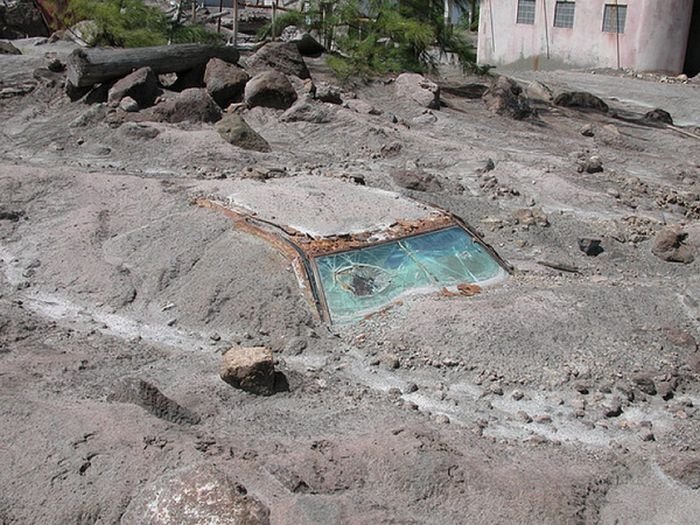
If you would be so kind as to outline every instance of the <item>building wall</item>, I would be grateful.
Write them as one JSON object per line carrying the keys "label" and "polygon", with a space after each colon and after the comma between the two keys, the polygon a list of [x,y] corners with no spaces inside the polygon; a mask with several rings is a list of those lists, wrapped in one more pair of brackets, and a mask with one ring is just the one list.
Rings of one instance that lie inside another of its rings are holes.
{"label": "building wall", "polygon": [[517,66],[530,69],[572,67],[595,67],[628,68],[640,71],[653,70],[680,73],[683,69],[693,4],[693,0],[618,0],[619,5],[627,5],[627,16],[624,34],[602,32],[604,5],[615,4],[615,0],[576,0],[574,28],[559,28],[553,26],[556,0],[536,0],[535,24],[516,24],[518,0],[481,0],[478,52],[478,62],[482,64]]}
{"label": "building wall", "polygon": [[697,0],[694,5],[692,20],[689,35],[686,56],[685,68],[684,72],[691,76],[700,74],[700,0]]}

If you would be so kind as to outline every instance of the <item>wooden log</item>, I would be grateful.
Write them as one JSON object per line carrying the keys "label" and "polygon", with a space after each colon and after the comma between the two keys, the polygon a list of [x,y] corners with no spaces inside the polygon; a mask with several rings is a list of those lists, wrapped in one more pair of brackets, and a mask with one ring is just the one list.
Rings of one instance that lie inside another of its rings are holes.
{"label": "wooden log", "polygon": [[186,71],[198,66],[203,66],[212,58],[217,58],[233,64],[237,63],[240,55],[234,47],[204,45],[200,44],[179,44],[175,45],[125,49],[78,49],[72,52],[67,61],[67,79],[74,87],[84,87],[124,77],[136,69],[143,67],[150,67],[156,74]]}

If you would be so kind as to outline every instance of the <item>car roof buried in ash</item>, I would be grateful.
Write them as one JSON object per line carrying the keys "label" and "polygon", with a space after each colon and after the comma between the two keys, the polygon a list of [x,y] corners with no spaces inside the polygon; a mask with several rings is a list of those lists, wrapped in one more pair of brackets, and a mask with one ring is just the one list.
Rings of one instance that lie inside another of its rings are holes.
{"label": "car roof buried in ash", "polygon": [[389,191],[359,185],[336,178],[306,175],[262,181],[246,179],[218,184],[216,197],[197,199],[200,205],[222,211],[232,219],[237,228],[265,239],[290,258],[300,283],[322,320],[335,323],[357,320],[382,310],[406,295],[439,292],[450,295],[469,295],[479,291],[480,287],[500,281],[508,275],[510,267],[460,218],[444,210],[422,204]]}

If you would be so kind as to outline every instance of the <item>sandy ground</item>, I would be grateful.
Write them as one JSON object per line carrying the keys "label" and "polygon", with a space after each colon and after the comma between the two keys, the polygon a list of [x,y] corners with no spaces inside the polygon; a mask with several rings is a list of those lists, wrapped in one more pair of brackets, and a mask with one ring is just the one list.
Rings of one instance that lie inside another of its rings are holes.
{"label": "sandy ground", "polygon": [[[678,132],[628,123],[597,114],[539,106],[537,117],[520,122],[491,114],[482,101],[443,96],[449,107],[430,112],[396,97],[391,82],[353,86],[357,96],[382,112],[371,116],[333,105],[331,123],[280,122],[278,110],[255,108],[242,115],[272,145],[272,153],[256,153],[229,146],[209,124],[113,123],[104,107],[69,102],[58,86],[34,79],[32,71],[66,48],[27,44],[25,56],[0,58],[1,88],[32,86],[32,91],[0,100],[0,367],[0,523],[119,523],[133,498],[164,473],[204,462],[225,471],[270,509],[271,524],[694,523],[700,514],[700,386],[700,274],[697,261],[688,265],[666,262],[651,254],[652,236],[666,224],[685,223],[689,245],[700,258],[700,142]],[[264,241],[237,230],[224,215],[192,205],[193,196],[226,193],[229,182],[252,175],[364,178],[366,184],[451,210],[482,231],[485,237],[517,270],[509,280],[470,298],[429,295],[407,299],[386,312],[356,324],[329,327],[315,320],[288,260]],[[700,86],[663,84],[602,74],[550,72],[536,75],[555,89],[589,90],[605,98],[611,107],[640,112],[659,106],[670,111],[680,125],[700,126]],[[271,346],[291,391],[259,398],[228,387],[217,375],[221,353],[234,344]],[[444,189],[433,192],[408,191],[396,185],[389,173],[398,169],[420,169],[437,177]],[[548,216],[548,227],[514,222],[515,210],[538,207]],[[134,393],[134,381],[147,381],[168,398],[157,404]],[[577,160],[590,154],[602,157],[603,173],[578,173]],[[600,238],[605,252],[589,258],[576,245],[582,237]],[[315,80],[330,79],[321,59],[308,62]],[[643,392],[638,376],[651,377],[660,393]],[[539,262],[577,267],[577,273],[555,270]],[[593,125],[593,138],[579,133],[585,124]],[[495,169],[482,172],[490,158]]]}

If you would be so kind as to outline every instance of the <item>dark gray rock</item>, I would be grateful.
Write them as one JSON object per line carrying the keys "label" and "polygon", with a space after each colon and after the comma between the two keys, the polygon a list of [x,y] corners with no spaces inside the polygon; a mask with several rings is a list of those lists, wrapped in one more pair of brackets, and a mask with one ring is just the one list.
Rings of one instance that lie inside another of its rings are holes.
{"label": "dark gray rock", "polygon": [[554,100],[554,104],[563,107],[570,107],[595,110],[603,113],[607,113],[609,109],[608,105],[600,98],[587,92],[565,92],[558,95]]}
{"label": "dark gray rock", "polygon": [[260,106],[282,109],[286,109],[290,107],[298,97],[291,83],[284,74],[274,70],[270,70],[258,74],[248,81],[245,87],[244,94],[244,101],[249,107]]}
{"label": "dark gray rock", "polygon": [[115,106],[125,97],[131,97],[142,109],[151,106],[159,95],[158,78],[149,66],[137,70],[116,82],[109,90],[108,97],[108,104]]}
{"label": "dark gray rock", "polygon": [[220,470],[212,466],[204,464],[168,472],[145,486],[130,502],[120,521],[121,525],[140,525],[146,523],[153,525],[196,525],[223,524],[230,525],[269,525],[269,510],[257,499],[247,494],[245,487],[235,482]]}
{"label": "dark gray rock", "polygon": [[233,145],[244,149],[265,152],[272,151],[267,141],[251,128],[242,117],[236,114],[227,114],[216,125],[216,129],[221,136],[229,143]]}
{"label": "dark gray rock", "polygon": [[482,98],[489,110],[497,114],[508,116],[517,120],[524,119],[532,114],[532,109],[526,99],[522,94],[522,89],[517,83],[508,77],[500,76],[484,94]]}
{"label": "dark gray rock", "polygon": [[153,115],[156,120],[174,123],[187,121],[192,122],[215,122],[221,119],[222,115],[221,110],[205,89],[199,88],[193,88],[185,90],[174,97],[159,104],[153,108]]}
{"label": "dark gray rock", "polygon": [[320,82],[316,87],[315,98],[320,101],[335,104],[342,104],[342,100],[340,88],[332,85],[325,82]]}
{"label": "dark gray rock", "polygon": [[256,75],[262,72],[270,70],[275,70],[287,75],[293,75],[303,79],[310,78],[310,74],[302,56],[294,43],[286,42],[269,42],[260,49],[246,61],[245,69],[252,75]]}
{"label": "dark gray rock", "polygon": [[284,42],[294,43],[302,56],[317,57],[321,55],[325,50],[324,46],[319,43],[312,35],[307,32],[301,30],[295,26],[288,26],[281,32],[280,39]]}
{"label": "dark gray rock", "polygon": [[207,64],[203,79],[207,90],[220,107],[225,108],[230,104],[234,102],[241,102],[246,84],[250,78],[247,72],[242,68],[236,65],[231,64],[217,58],[212,58]]}
{"label": "dark gray rock", "polygon": [[599,255],[605,251],[601,245],[601,239],[579,238],[577,242],[579,249],[588,256],[595,257]]}
{"label": "dark gray rock", "polygon": [[672,116],[667,111],[658,108],[653,110],[646,113],[643,118],[643,122],[654,125],[665,124],[673,125],[674,124]]}
{"label": "dark gray rock", "polygon": [[280,121],[285,122],[292,122],[303,121],[317,124],[328,123],[332,121],[333,113],[327,106],[322,103],[316,103],[309,99],[304,99],[298,101],[281,115]]}
{"label": "dark gray rock", "polygon": [[653,379],[649,375],[645,374],[638,374],[633,377],[632,380],[635,386],[642,392],[649,395],[656,395],[657,391],[655,383]]}
{"label": "dark gray rock", "polygon": [[22,54],[20,50],[15,47],[11,42],[4,41],[0,41],[0,55],[4,54],[13,55],[18,55]]}

